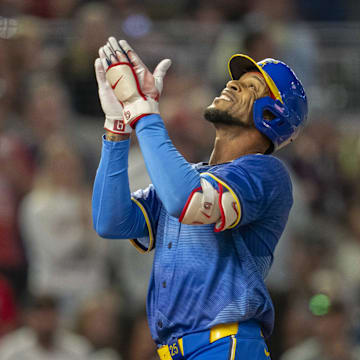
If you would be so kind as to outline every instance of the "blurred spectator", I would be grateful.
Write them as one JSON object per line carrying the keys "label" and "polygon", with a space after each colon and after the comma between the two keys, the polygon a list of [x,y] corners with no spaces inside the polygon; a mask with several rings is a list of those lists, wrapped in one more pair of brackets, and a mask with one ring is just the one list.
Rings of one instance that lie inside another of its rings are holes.
{"label": "blurred spectator", "polygon": [[47,74],[42,73],[31,77],[24,104],[24,124],[23,128],[19,130],[25,133],[29,140],[32,145],[34,153],[39,155],[41,148],[48,138],[56,134],[61,133],[65,134],[70,132],[72,119],[67,94],[59,81],[55,78]]}
{"label": "blurred spectator", "polygon": [[[334,151],[330,155],[334,158],[338,165],[338,169],[339,185],[341,187],[341,191],[346,207],[344,211],[350,212],[344,219],[348,220],[351,209],[356,210],[355,207],[358,202],[359,204],[360,190],[358,184],[360,176],[360,133],[357,122],[355,125],[350,125],[350,127],[345,129],[341,125],[337,127],[338,133],[336,137],[331,141],[334,145],[330,145],[330,149],[335,147]],[[353,223],[349,220],[350,230],[355,232],[356,237],[358,232]]]}
{"label": "blurred spectator", "polygon": [[[270,288],[275,307],[276,319],[274,332],[269,341],[269,345],[273,359],[278,359],[280,355],[285,350],[310,336],[311,330],[307,308],[308,300],[313,293],[320,290],[319,282],[314,280],[315,274],[320,274],[320,270],[328,267],[332,265],[333,246],[333,240],[337,236],[331,237],[327,235],[332,231],[321,231],[316,229],[321,228],[321,222],[317,222],[314,218],[310,220],[315,223],[310,227],[308,223],[303,223],[303,228],[298,227],[287,233],[287,238],[280,241],[288,240],[283,266],[286,271],[287,286],[282,289],[278,284]],[[291,215],[296,217],[296,212]],[[271,283],[274,284],[274,277]]]}
{"label": "blurred spectator", "polygon": [[298,7],[301,18],[308,21],[328,21],[326,22],[342,21],[346,20],[347,14],[348,16],[347,9],[350,4],[340,0],[334,0],[330,2],[326,0],[319,0],[315,1],[305,0],[297,0],[296,2]]}
{"label": "blurred spectator", "polygon": [[202,161],[208,161],[212,147],[214,136],[214,129],[203,119],[203,113],[206,106],[211,103],[211,93],[205,85],[203,80],[195,75],[189,76],[172,73],[168,76],[164,86],[164,92],[166,95],[162,100],[161,105],[162,113],[171,138],[177,148],[188,161],[196,163]]}
{"label": "blurred spectator", "polygon": [[120,356],[117,351],[118,345],[119,345],[121,332],[119,328],[120,310],[123,305],[118,297],[111,293],[104,293],[88,299],[83,303],[79,310],[77,324],[77,332],[88,340],[91,344],[93,348],[91,356],[91,360],[121,360]]}
{"label": "blurred spectator", "polygon": [[286,294],[292,286],[293,277],[294,275],[292,270],[294,270],[289,262],[292,262],[288,255],[292,253],[294,245],[293,243],[297,241],[297,234],[302,234],[310,222],[311,214],[309,205],[305,198],[303,185],[300,178],[298,178],[294,173],[290,173],[293,187],[293,195],[294,203],[290,213],[287,225],[281,238],[276,247],[274,257],[274,261],[266,281],[272,292],[278,295]]}
{"label": "blurred spectator", "polygon": [[[293,260],[292,255],[294,248],[294,242],[301,240],[297,234],[302,234],[307,227],[311,218],[310,208],[305,200],[303,187],[299,178],[292,173],[291,175],[293,186],[293,193],[294,203],[290,213],[287,226],[275,250],[274,261],[267,278],[266,282],[271,294],[275,309],[275,325],[273,333],[270,339],[268,339],[268,345],[271,350],[271,355],[272,359],[278,359],[288,345],[287,343],[293,338],[293,332],[298,333],[298,330],[284,329],[287,324],[291,326],[303,329],[302,333],[307,333],[307,326],[305,326],[302,317],[303,313],[299,313],[297,304],[298,300],[289,298],[289,292],[293,289],[294,279],[296,276],[295,269],[290,265]],[[295,318],[292,320],[293,314]],[[303,339],[302,335],[299,336]]]}
{"label": "blurred spectator", "polygon": [[225,7],[223,6],[222,2],[216,1],[209,2],[205,0],[196,0],[194,1],[188,2],[186,15],[190,15],[192,20],[196,21],[197,25],[201,27],[202,24],[217,28],[217,25],[223,24],[224,20],[224,11],[225,13],[224,7],[226,10],[229,6],[231,2],[229,0]]}
{"label": "blurred spectator", "polygon": [[206,18],[208,20],[214,19],[215,20],[221,19],[223,23],[224,22],[232,22],[239,21],[247,11],[247,5],[246,1],[228,0],[226,2],[219,0],[212,1],[211,3],[201,0],[184,0],[186,5],[184,9],[184,15],[191,15],[191,19],[196,20],[201,20]]}
{"label": "blurred spectator", "polygon": [[214,49],[212,55],[209,60],[208,69],[209,76],[215,88],[222,89],[225,83],[231,79],[225,64],[232,55],[236,53],[243,53],[248,55],[256,61],[262,60],[266,58],[279,58],[279,50],[271,32],[267,27],[267,24],[261,16],[254,14],[246,17],[242,22],[230,27],[222,27]]}
{"label": "blurred spectator", "polygon": [[272,39],[270,34],[265,31],[257,30],[252,30],[250,29],[246,35],[244,39],[244,52],[254,59],[256,61],[260,61],[267,58],[277,58],[277,49],[275,45],[274,40]]}
{"label": "blurred spectator", "polygon": [[0,271],[8,280],[15,291],[17,299],[23,295],[27,287],[26,281],[27,273],[27,265],[22,240],[20,236],[18,217],[19,205],[24,195],[29,191],[32,184],[33,168],[33,161],[28,149],[18,137],[4,133],[0,135],[0,250]]}
{"label": "blurred spectator", "polygon": [[248,2],[246,1],[242,1],[240,2],[236,0],[229,0],[225,2],[220,0],[216,0],[221,9],[227,22],[233,22],[240,21],[247,12],[248,10]]}
{"label": "blurred spectator", "polygon": [[89,358],[90,346],[85,339],[64,330],[59,324],[59,314],[56,299],[47,295],[41,295],[32,299],[25,314],[25,325],[21,328],[13,332],[1,339],[0,344],[0,360],[7,360],[26,359],[33,360],[84,360]]}
{"label": "blurred spectator", "polygon": [[[308,297],[298,296],[295,292],[292,297],[287,299],[288,300],[284,309],[278,309],[283,311],[282,320],[283,321],[275,325],[279,328],[278,336],[280,336],[281,342],[281,348],[279,353],[276,353],[277,357],[276,358],[286,350],[291,348],[301,343],[309,338],[313,335],[312,322],[312,316],[308,309]],[[272,357],[276,354],[272,353]]]}
{"label": "blurred spectator", "polygon": [[327,268],[332,265],[332,255],[334,250],[333,245],[333,241],[337,234],[333,234],[333,238],[327,236],[330,231],[320,230],[320,226],[321,222],[316,222],[316,218],[313,218],[314,226],[304,230],[304,232],[295,234],[292,243],[291,251],[288,257],[288,270],[291,275],[291,285],[289,291],[290,298],[308,298],[313,291],[313,277],[315,273],[321,269]]}
{"label": "blurred spectator", "polygon": [[129,343],[129,349],[128,360],[157,360],[158,356],[156,352],[156,347],[154,342],[152,339],[147,320],[146,314],[142,312],[136,317],[131,333]]}
{"label": "blurred spectator", "polygon": [[60,70],[63,78],[67,86],[74,109],[79,113],[83,115],[94,116],[103,116],[99,102],[96,82],[94,72],[94,62],[98,55],[98,49],[111,34],[111,30],[110,25],[111,21],[110,14],[110,8],[104,4],[96,3],[89,3],[80,8],[76,16],[76,27],[73,34],[62,65]]}
{"label": "blurred spectator", "polygon": [[0,14],[3,16],[14,16],[24,12],[26,8],[26,0],[2,0],[0,3]]}
{"label": "blurred spectator", "polygon": [[306,90],[309,84],[316,83],[314,63],[313,59],[318,55],[316,37],[310,26],[299,18],[299,14],[295,0],[275,0],[270,2],[266,0],[255,0],[250,2],[250,8],[245,20],[246,24],[252,24],[253,32],[257,26],[263,31],[267,32],[274,42],[277,49],[278,58],[291,66],[296,74],[301,74],[301,80]]}
{"label": "blurred spectator", "polygon": [[320,316],[314,316],[310,325],[313,331],[313,336],[301,343],[288,350],[281,358],[281,360],[356,360],[360,359],[360,349],[353,345],[349,336],[349,313],[344,303],[335,300],[330,306],[330,310],[327,314]]}
{"label": "blurred spectator", "polygon": [[[9,40],[0,39],[0,250],[0,273],[6,277],[14,291],[17,303],[27,290],[27,265],[18,223],[18,213],[19,205],[23,197],[31,189],[34,170],[34,160],[30,148],[26,143],[22,134],[22,127],[16,116],[16,108],[18,95],[17,80],[20,76],[15,70],[13,53],[13,39]],[[1,35],[9,35],[9,39],[18,29],[18,23],[14,22],[10,25],[15,27],[13,32],[3,33],[7,30],[3,28]]]}
{"label": "blurred spectator", "polygon": [[311,122],[298,141],[294,143],[293,155],[289,161],[296,174],[301,178],[305,190],[305,194],[313,212],[336,219],[341,218],[344,214],[348,195],[352,196],[351,188],[351,184],[344,175],[339,160],[339,144],[340,135],[336,126],[332,122],[319,120]]}
{"label": "blurred spectator", "polygon": [[0,273],[0,338],[6,334],[11,331],[16,327],[18,318],[17,313],[17,307],[15,301],[15,297],[12,289],[8,281]]}
{"label": "blurred spectator", "polygon": [[140,253],[133,247],[129,241],[123,240],[112,240],[109,244],[109,254],[110,262],[113,268],[114,274],[114,282],[113,287],[124,299],[127,306],[127,315],[132,316],[145,308],[145,301],[148,289],[148,285],[152,267],[154,253],[146,254]]}
{"label": "blurred spectator", "polygon": [[80,1],[81,0],[26,0],[26,12],[34,16],[46,18],[64,18],[68,17],[72,15],[75,8]]}
{"label": "blurred spectator", "polygon": [[18,110],[24,95],[23,92],[29,79],[31,74],[42,69],[43,64],[44,40],[46,33],[44,30],[45,25],[39,18],[30,16],[22,16],[16,19],[16,31],[13,37],[8,40],[11,69],[15,77],[14,77],[12,86],[14,86],[17,92],[16,102],[12,105],[15,106],[14,110]]}
{"label": "blurred spectator", "polygon": [[247,32],[243,23],[229,24],[225,23],[219,30],[219,32],[214,40],[214,44],[208,57],[208,63],[203,65],[206,72],[206,78],[210,83],[216,93],[217,93],[223,89],[225,84],[231,79],[229,73],[228,74],[227,62],[232,55],[236,53],[245,53],[243,42]]}
{"label": "blurred spectator", "polygon": [[342,279],[343,287],[346,292],[344,292],[344,299],[360,308],[360,268],[359,264],[360,254],[360,204],[354,198],[354,202],[347,210],[348,228],[348,233],[342,237],[338,243],[337,241],[337,246],[334,265]]}
{"label": "blurred spectator", "polygon": [[98,238],[92,228],[90,212],[90,190],[84,178],[84,165],[81,158],[74,147],[61,136],[49,138],[43,149],[43,161],[35,181],[34,188],[24,200],[21,210],[21,228],[25,241],[29,259],[29,288],[36,294],[46,292],[56,295],[60,302],[61,313],[69,320],[73,318],[74,312],[81,300],[107,287],[108,283],[107,279],[105,259],[106,253],[106,241]]}
{"label": "blurred spectator", "polygon": [[83,158],[86,174],[85,180],[90,183],[95,171],[95,164],[92,145],[87,139],[87,133],[84,129],[84,124],[77,116],[76,119],[71,109],[68,94],[60,80],[48,73],[38,73],[30,78],[24,102],[22,124],[13,124],[17,132],[23,134],[23,136],[30,145],[35,158],[39,162],[43,145],[45,144],[50,137],[59,135],[64,136],[71,136],[71,138],[76,139],[76,145]]}
{"label": "blurred spectator", "polygon": [[16,74],[13,70],[12,59],[10,55],[10,47],[9,41],[0,38],[0,130],[7,129],[9,123],[11,123],[13,119],[14,106],[15,100],[14,100],[17,95],[16,82]]}

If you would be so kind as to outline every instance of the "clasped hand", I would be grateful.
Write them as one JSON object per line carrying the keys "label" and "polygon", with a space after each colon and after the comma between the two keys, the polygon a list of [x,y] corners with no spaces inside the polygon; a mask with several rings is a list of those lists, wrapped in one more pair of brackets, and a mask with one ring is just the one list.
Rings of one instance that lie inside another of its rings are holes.
{"label": "clasped hand", "polygon": [[152,74],[139,57],[125,40],[117,41],[114,37],[110,37],[106,45],[99,49],[99,54],[100,58],[95,61],[95,70],[99,88],[99,95],[102,107],[106,116],[105,127],[109,131],[122,134],[129,133],[139,119],[150,114],[159,113],[159,106],[158,102],[163,88],[163,79],[167,71],[171,64],[171,60],[167,59],[162,60],[157,66]]}

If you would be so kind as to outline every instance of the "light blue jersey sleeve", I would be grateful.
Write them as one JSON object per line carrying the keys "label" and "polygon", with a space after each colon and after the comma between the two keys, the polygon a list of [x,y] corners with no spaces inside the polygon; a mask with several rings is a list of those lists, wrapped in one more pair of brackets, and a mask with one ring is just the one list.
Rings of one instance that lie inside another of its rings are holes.
{"label": "light blue jersey sleeve", "polygon": [[169,137],[163,121],[158,114],[153,114],[142,118],[137,123],[136,128],[136,132],[140,146],[150,178],[156,190],[157,195],[167,212],[172,216],[179,217],[192,191],[200,185],[200,176],[197,170],[189,163],[185,159],[178,151],[172,143]]}
{"label": "light blue jersey sleeve", "polygon": [[154,188],[150,186],[146,189],[130,194],[128,176],[128,157],[130,140],[115,142],[106,141],[104,137],[100,163],[96,175],[93,189],[92,204],[92,212],[94,228],[101,237],[112,239],[132,239],[133,244],[141,251],[150,251],[155,245],[155,235],[154,230],[156,226],[156,221],[160,207]]}

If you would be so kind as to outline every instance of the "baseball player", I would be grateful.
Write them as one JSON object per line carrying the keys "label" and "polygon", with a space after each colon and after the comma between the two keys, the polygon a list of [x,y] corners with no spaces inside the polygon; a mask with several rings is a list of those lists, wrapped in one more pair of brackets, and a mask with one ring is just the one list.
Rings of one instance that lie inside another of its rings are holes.
{"label": "baseball player", "polygon": [[[147,304],[148,320],[152,336],[158,347],[158,354],[162,360],[178,359],[199,360],[269,359],[270,355],[264,340],[272,333],[274,319],[274,308],[264,282],[273,260],[274,249],[284,229],[292,203],[292,186],[288,172],[282,162],[270,154],[283,147],[295,139],[307,119],[307,99],[302,85],[292,70],[281,61],[266,59],[257,63],[247,55],[237,54],[231,57],[228,65],[231,78],[221,93],[206,109],[204,115],[216,128],[215,145],[208,164],[189,164],[173,146],[158,110],[164,76],[171,63],[168,59],[161,61],[152,74],[125,40],[110,38],[107,44],[99,50],[100,58],[96,60],[95,65],[101,103],[106,116],[102,154],[93,189],[93,215],[94,227],[100,236],[112,239],[130,239],[134,246],[142,252],[155,251],[153,268],[148,291]],[[127,162],[130,143],[129,134],[135,130],[152,184],[146,189],[130,194],[127,171]]]}

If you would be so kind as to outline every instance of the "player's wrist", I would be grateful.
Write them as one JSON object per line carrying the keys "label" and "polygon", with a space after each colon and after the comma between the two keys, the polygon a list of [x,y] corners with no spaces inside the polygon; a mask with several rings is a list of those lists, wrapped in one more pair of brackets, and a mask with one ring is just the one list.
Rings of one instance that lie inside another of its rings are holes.
{"label": "player's wrist", "polygon": [[124,134],[114,133],[108,130],[106,130],[105,137],[106,140],[109,141],[116,142],[120,141],[127,140],[130,138],[130,134],[128,133]]}

